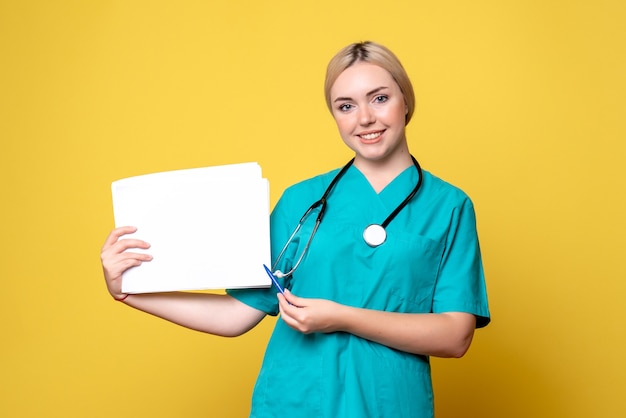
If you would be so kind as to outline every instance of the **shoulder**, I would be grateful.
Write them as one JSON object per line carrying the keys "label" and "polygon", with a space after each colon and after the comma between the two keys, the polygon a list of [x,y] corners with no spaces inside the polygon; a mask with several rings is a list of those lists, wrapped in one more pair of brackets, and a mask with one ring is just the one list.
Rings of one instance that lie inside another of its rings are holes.
{"label": "shoulder", "polygon": [[285,189],[282,198],[308,198],[314,195],[316,200],[319,199],[333,179],[338,174],[339,169],[335,169],[328,172],[320,174],[310,178],[298,182]]}
{"label": "shoulder", "polygon": [[300,181],[286,188],[283,192],[275,208],[275,212],[292,213],[302,213],[314,202],[321,198],[322,195],[334,177],[338,174],[339,169],[335,169],[328,172],[320,174],[305,180]]}
{"label": "shoulder", "polygon": [[318,188],[323,188],[325,189],[335,176],[336,176],[340,169],[338,168],[332,170],[315,176],[298,182],[288,187],[285,191],[286,192],[296,191],[305,189]]}
{"label": "shoulder", "polygon": [[470,207],[474,206],[469,196],[460,188],[438,177],[426,170],[422,170],[423,176],[424,176],[421,197],[426,204],[432,204],[456,207],[465,206]]}

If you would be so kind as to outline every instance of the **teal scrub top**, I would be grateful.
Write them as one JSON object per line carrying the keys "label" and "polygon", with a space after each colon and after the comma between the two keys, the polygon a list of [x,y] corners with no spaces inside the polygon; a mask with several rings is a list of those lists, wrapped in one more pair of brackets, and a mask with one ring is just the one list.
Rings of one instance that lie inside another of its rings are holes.
{"label": "teal scrub top", "polygon": [[[299,297],[328,299],[349,306],[405,313],[438,313],[456,311],[471,313],[477,317],[477,328],[487,325],[490,320],[473,204],[462,191],[425,171],[422,186],[418,193],[387,227],[387,241],[374,249],[365,243],[362,236],[365,227],[374,223],[380,224],[403,201],[419,179],[415,167],[408,168],[378,194],[362,173],[353,165],[338,182],[329,197],[326,213],[307,253],[292,277],[281,283]],[[433,395],[428,357],[399,351],[344,332],[302,334],[278,320],[269,342],[253,394],[251,417],[323,417],[327,418],[354,417],[428,418],[433,416]],[[309,206],[321,196],[339,170],[335,170],[292,186],[285,191],[271,214],[272,255],[275,259]],[[227,291],[235,298],[270,315],[278,314],[276,288],[266,289],[240,289]],[[315,220],[312,215],[293,240],[277,268],[285,272],[296,262],[309,237]]]}

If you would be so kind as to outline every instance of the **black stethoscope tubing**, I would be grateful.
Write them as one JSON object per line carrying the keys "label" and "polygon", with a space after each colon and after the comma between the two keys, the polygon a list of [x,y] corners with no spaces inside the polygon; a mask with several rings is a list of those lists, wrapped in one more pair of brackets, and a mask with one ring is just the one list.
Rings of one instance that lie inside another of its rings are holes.
{"label": "black stethoscope tubing", "polygon": [[[296,269],[304,257],[319,226],[325,213],[328,197],[338,181],[342,178],[345,173],[355,161],[353,157],[339,172],[333,179],[327,188],[320,199],[313,203],[302,216],[297,226],[289,238],[276,259],[273,267],[275,268],[294,237],[301,227],[307,216],[316,208],[320,207],[311,235],[295,265],[286,274],[276,270],[274,274],[278,277],[285,277],[291,275]],[[372,224],[365,228],[364,235],[364,239],[369,246],[376,247],[382,244],[386,238],[386,228],[416,194],[422,185],[423,177],[422,170],[417,160],[411,155],[411,159],[418,172],[418,180],[415,186],[402,202],[395,208],[381,224]],[[380,235],[373,241],[368,240],[367,232],[372,228],[375,229]]]}
{"label": "black stethoscope tubing", "polygon": [[417,160],[411,155],[411,158],[415,167],[416,167],[418,174],[418,180],[415,186],[411,192],[407,196],[396,208],[381,224],[382,228],[386,228],[389,224],[398,214],[409,202],[413,198],[420,188],[422,183],[423,177],[422,170]]}
{"label": "black stethoscope tubing", "polygon": [[412,161],[418,172],[418,180],[415,186],[402,202],[397,206],[381,224],[372,224],[366,227],[363,233],[363,237],[366,243],[371,247],[377,247],[386,241],[386,228],[391,222],[409,202],[413,198],[420,188],[423,180],[423,174],[420,166],[417,160],[411,155]]}

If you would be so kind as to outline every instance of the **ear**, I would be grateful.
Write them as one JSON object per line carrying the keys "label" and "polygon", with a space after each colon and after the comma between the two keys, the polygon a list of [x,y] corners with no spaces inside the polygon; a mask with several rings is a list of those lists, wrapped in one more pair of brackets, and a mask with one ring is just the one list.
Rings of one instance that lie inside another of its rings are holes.
{"label": "ear", "polygon": [[409,109],[407,104],[406,103],[405,101],[405,127],[407,123],[408,124]]}

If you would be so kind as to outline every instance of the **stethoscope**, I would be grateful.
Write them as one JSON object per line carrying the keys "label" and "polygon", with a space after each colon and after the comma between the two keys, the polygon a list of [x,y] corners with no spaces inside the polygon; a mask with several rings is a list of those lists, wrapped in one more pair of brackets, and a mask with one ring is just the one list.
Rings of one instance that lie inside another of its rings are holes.
{"label": "stethoscope", "polygon": [[[338,181],[343,177],[346,172],[354,162],[354,157],[345,165],[333,179],[323,194],[321,198],[312,204],[303,215],[300,219],[298,224],[283,247],[275,261],[272,269],[275,276],[280,278],[292,275],[303,259],[313,239],[325,213],[328,197]],[[402,202],[397,206],[381,224],[370,224],[364,229],[363,236],[364,241],[371,247],[376,248],[385,242],[387,237],[386,228],[390,223],[415,195],[421,186],[423,178],[421,167],[415,158],[411,154],[411,158],[418,173],[418,180],[415,186]],[[302,226],[310,213],[319,207],[319,210],[314,227],[308,240],[300,256],[293,267],[286,274],[276,269],[276,267],[295,236]]]}

